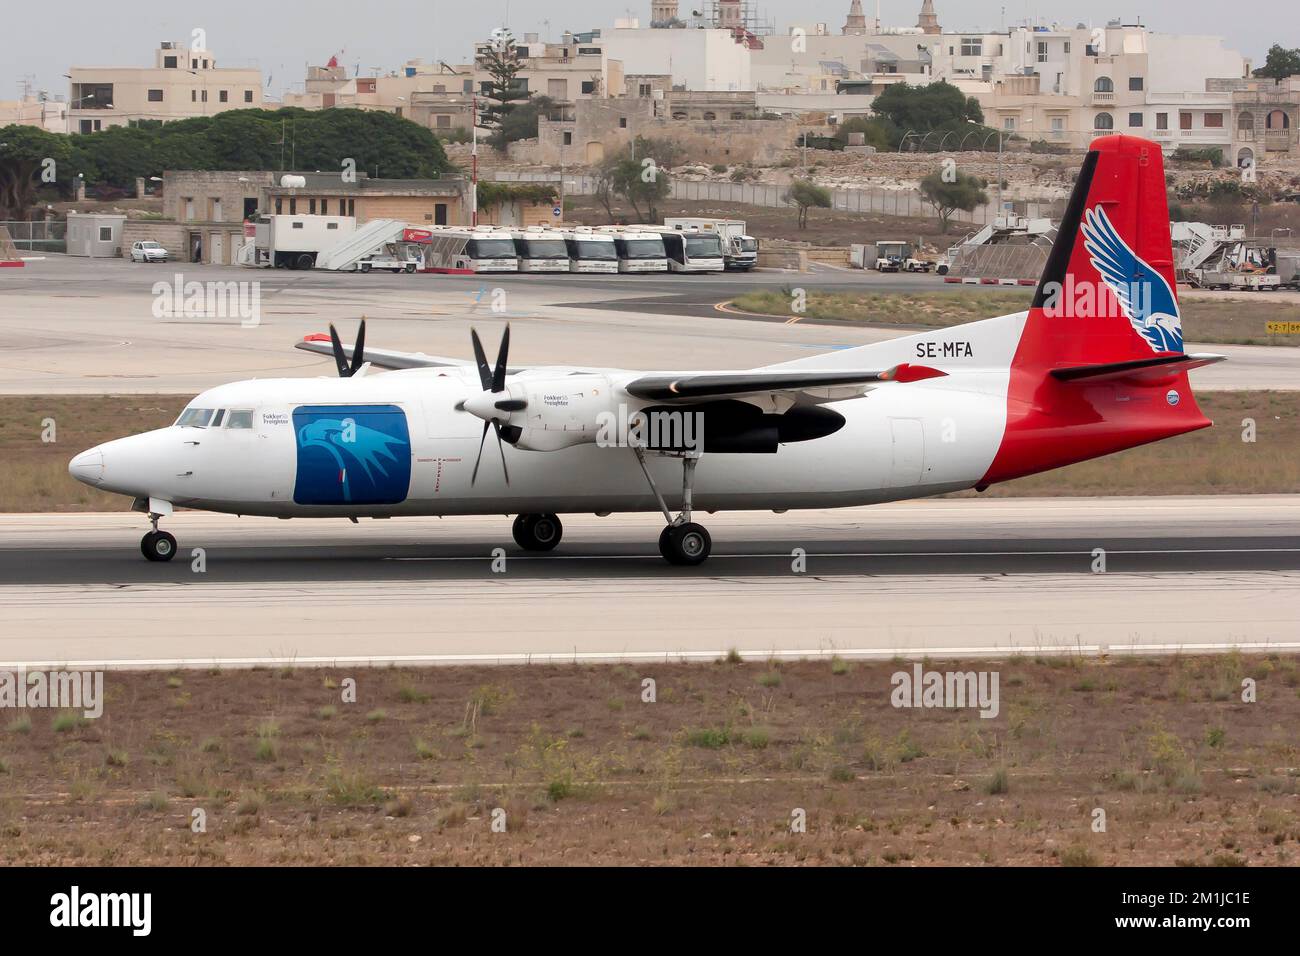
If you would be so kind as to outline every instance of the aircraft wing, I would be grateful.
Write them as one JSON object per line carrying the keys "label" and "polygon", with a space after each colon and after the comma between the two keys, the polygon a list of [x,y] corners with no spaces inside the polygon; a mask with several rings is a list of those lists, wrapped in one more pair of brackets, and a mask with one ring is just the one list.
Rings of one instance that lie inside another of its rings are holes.
{"label": "aircraft wing", "polygon": [[905,363],[888,369],[878,370],[739,371],[688,373],[647,373],[623,385],[628,394],[641,399],[666,402],[690,402],[704,399],[735,398],[760,394],[784,393],[792,397],[812,393],[823,398],[838,399],[860,393],[863,387],[889,382],[910,382],[947,375],[937,369]]}
{"label": "aircraft wing", "polygon": [[[475,364],[469,360],[416,353],[409,353],[366,347],[364,351],[364,359],[377,368],[395,370],[440,367],[471,367]],[[294,346],[299,349],[330,357],[333,353],[329,336],[323,333],[317,333],[306,337]],[[343,350],[348,359],[352,358],[354,344],[343,344]]]}

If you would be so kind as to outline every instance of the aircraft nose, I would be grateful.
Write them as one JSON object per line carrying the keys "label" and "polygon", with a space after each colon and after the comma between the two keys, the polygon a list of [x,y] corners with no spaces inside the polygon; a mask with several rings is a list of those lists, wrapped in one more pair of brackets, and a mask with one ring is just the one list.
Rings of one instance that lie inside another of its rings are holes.
{"label": "aircraft nose", "polygon": [[104,474],[104,457],[101,449],[97,447],[81,453],[74,457],[69,464],[69,472],[72,477],[84,483],[92,485],[98,485],[102,482]]}

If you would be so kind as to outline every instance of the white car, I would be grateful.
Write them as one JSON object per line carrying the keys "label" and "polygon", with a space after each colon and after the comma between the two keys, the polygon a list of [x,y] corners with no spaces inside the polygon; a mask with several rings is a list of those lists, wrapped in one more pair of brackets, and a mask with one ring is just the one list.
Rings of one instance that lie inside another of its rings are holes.
{"label": "white car", "polygon": [[146,240],[144,241],[137,241],[131,246],[130,257],[133,262],[168,262],[168,251],[156,241]]}

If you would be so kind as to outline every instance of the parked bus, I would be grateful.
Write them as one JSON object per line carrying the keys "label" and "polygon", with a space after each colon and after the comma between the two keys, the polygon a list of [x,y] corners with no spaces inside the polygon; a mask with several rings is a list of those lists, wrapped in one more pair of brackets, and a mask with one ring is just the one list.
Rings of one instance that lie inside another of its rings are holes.
{"label": "parked bus", "polygon": [[658,231],[647,229],[619,227],[602,227],[599,231],[608,234],[614,238],[619,273],[662,273],[668,271],[667,255],[663,238]]}
{"label": "parked bus", "polygon": [[577,273],[619,273],[619,259],[615,239],[612,235],[598,232],[591,227],[577,227],[563,233],[568,253],[570,271]]}
{"label": "parked bus", "polygon": [[509,231],[492,226],[458,228],[448,227],[433,227],[428,229],[431,237],[424,254],[427,267],[435,271],[469,271],[477,273],[519,272],[519,259],[513,236]]}
{"label": "parked bus", "polygon": [[570,272],[570,255],[563,232],[541,227],[527,229],[510,231],[518,258],[518,271],[530,273]]}
{"label": "parked bus", "polygon": [[723,272],[725,268],[725,253],[722,239],[715,233],[669,230],[662,227],[645,227],[653,229],[657,228],[663,240],[667,256],[669,271],[679,273],[694,273]]}
{"label": "parked bus", "polygon": [[723,240],[725,268],[729,271],[751,271],[757,264],[759,245],[758,240],[746,232],[746,222],[741,220],[678,217],[665,220],[664,228],[685,232],[715,233]]}

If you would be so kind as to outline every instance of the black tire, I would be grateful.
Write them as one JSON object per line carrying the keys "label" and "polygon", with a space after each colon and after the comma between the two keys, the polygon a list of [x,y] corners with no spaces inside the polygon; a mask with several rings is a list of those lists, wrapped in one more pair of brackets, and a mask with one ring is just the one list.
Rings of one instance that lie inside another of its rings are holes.
{"label": "black tire", "polygon": [[711,537],[704,527],[695,523],[667,526],[660,535],[659,544],[661,555],[671,564],[678,566],[698,566],[707,560],[711,552]]}
{"label": "black tire", "polygon": [[413,263],[409,263],[405,266],[404,270],[406,274],[414,274],[416,271],[416,265]]}
{"label": "black tire", "polygon": [[142,553],[147,560],[158,562],[166,562],[173,559],[177,551],[177,543],[175,537],[166,532],[152,531],[143,536],[140,546]]}
{"label": "black tire", "polygon": [[563,526],[558,516],[554,514],[524,514],[516,517],[512,530],[515,541],[524,550],[538,552],[548,552],[554,550],[562,540]]}
{"label": "black tire", "polygon": [[315,255],[308,253],[303,253],[296,258],[295,263],[295,268],[302,270],[310,270],[314,268],[315,262]]}
{"label": "black tire", "polygon": [[360,266],[360,271],[364,273],[370,273],[372,270],[372,265],[369,263],[362,263]]}

